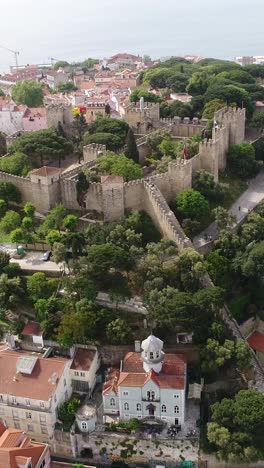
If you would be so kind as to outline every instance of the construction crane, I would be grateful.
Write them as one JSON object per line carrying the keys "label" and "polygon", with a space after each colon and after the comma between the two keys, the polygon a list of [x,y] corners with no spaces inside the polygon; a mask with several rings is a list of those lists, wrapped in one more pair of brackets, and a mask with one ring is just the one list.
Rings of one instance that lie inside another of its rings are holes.
{"label": "construction crane", "polygon": [[19,51],[15,51],[8,48],[4,46],[0,45],[0,48],[8,51],[14,54],[16,66],[17,71],[18,69],[18,56],[20,52]]}
{"label": "construction crane", "polygon": [[63,61],[58,59],[57,59],[53,57],[49,57],[48,59],[49,61],[50,59],[52,66],[54,62],[58,62]]}

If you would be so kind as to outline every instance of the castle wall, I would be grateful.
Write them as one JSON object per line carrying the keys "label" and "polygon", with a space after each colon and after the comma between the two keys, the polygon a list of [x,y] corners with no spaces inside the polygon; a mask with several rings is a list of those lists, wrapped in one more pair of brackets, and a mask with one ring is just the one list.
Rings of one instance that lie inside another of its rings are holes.
{"label": "castle wall", "polygon": [[215,182],[218,182],[218,170],[219,148],[219,139],[218,141],[208,140],[204,140],[199,144],[199,149],[201,168],[211,173],[214,177]]}
{"label": "castle wall", "polygon": [[32,186],[29,178],[26,178],[13,175],[4,172],[0,172],[0,181],[9,181],[15,184],[20,191],[21,192],[22,200],[21,204],[24,204],[29,201],[33,201]]}
{"label": "castle wall", "polygon": [[124,183],[124,206],[126,210],[143,210],[144,208],[144,195],[145,197],[144,183],[143,179],[138,179],[140,180],[134,180]]}
{"label": "castle wall", "polygon": [[[102,203],[105,222],[106,221],[116,220],[123,216],[125,211],[124,196],[124,185],[123,178],[119,177],[114,177],[110,176],[108,181],[106,181],[101,184],[102,192]],[[89,195],[88,191],[88,197],[89,205],[90,207]]]}
{"label": "castle wall", "polygon": [[104,145],[92,143],[83,147],[83,158],[85,162],[94,161],[99,157],[104,154],[106,153],[106,146]]}
{"label": "castle wall", "polygon": [[[91,183],[85,198],[86,208],[89,210],[94,210],[99,212],[102,213],[106,208],[103,203],[103,197],[102,184],[100,183]],[[110,208],[109,213],[109,215],[107,211],[107,216],[109,216],[113,213],[111,209]],[[111,198],[108,198],[108,200],[106,204],[107,207],[109,202],[110,204],[111,202]],[[123,212],[119,217],[123,216]],[[112,219],[116,219],[118,218],[114,218]],[[106,193],[103,194],[106,195]]]}

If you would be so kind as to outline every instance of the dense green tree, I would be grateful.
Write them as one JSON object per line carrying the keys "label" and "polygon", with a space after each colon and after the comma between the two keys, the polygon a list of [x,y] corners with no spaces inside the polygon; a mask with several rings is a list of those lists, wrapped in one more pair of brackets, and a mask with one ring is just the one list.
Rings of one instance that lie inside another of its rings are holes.
{"label": "dense green tree", "polygon": [[202,117],[205,119],[212,119],[214,116],[215,112],[225,107],[226,107],[226,103],[223,100],[219,99],[214,99],[208,102],[207,102],[204,108]]}
{"label": "dense green tree", "polygon": [[214,251],[209,254],[206,259],[206,267],[210,277],[215,284],[220,287],[224,289],[229,289],[232,283],[231,263],[228,259],[223,256],[221,256],[218,252]]}
{"label": "dense green tree", "polygon": [[48,299],[51,295],[54,289],[54,284],[48,280],[43,272],[37,272],[27,278],[27,289],[30,299],[34,302],[41,298],[45,298]]}
{"label": "dense green tree", "polygon": [[78,223],[78,219],[77,216],[70,214],[64,218],[63,223],[64,228],[70,231],[75,231],[77,227]]}
{"label": "dense green tree", "polygon": [[195,72],[191,77],[188,84],[187,88],[187,92],[193,96],[202,95],[205,93],[209,84],[209,76],[206,72],[202,71],[198,72]]}
{"label": "dense green tree", "polygon": [[195,219],[199,219],[209,214],[209,203],[201,193],[192,189],[188,189],[180,193],[179,193],[176,199],[176,204],[177,208],[182,215],[186,217],[190,217]]}
{"label": "dense green tree", "polygon": [[12,210],[8,210],[3,217],[0,222],[0,229],[6,233],[9,233],[13,230],[19,227],[21,223],[21,219],[19,214],[16,212]]}
{"label": "dense green tree", "polygon": [[127,135],[127,142],[126,144],[127,146],[125,150],[125,156],[132,160],[136,163],[139,163],[139,153],[138,151],[136,142],[133,131],[130,128]]}
{"label": "dense green tree", "polygon": [[105,106],[105,114],[108,116],[110,116],[111,112],[111,108],[109,104],[107,103]]}
{"label": "dense green tree", "polygon": [[10,260],[10,256],[7,252],[1,251],[0,252],[0,273],[3,273],[4,268],[9,265]]}
{"label": "dense green tree", "polygon": [[87,179],[87,178],[83,171],[81,171],[78,176],[77,182],[76,183],[77,201],[80,206],[80,207],[84,207],[84,197],[89,187],[90,183]]}
{"label": "dense green tree", "polygon": [[25,237],[25,233],[23,229],[21,228],[17,228],[13,230],[12,230],[10,234],[10,239],[12,243],[16,243],[17,244],[22,243],[26,241]]}
{"label": "dense green tree", "polygon": [[264,127],[264,114],[261,112],[257,113],[253,116],[251,123],[252,126],[257,129],[262,133],[263,133]]}
{"label": "dense green tree", "polygon": [[108,338],[111,343],[116,345],[119,344],[126,344],[130,342],[131,340],[132,331],[127,322],[119,318],[109,323],[106,329],[106,333]]}
{"label": "dense green tree", "polygon": [[21,279],[18,277],[8,278],[8,274],[4,273],[0,275],[0,308],[4,309],[12,307],[18,303],[19,299],[21,299],[24,293],[21,283]]}
{"label": "dense green tree", "polygon": [[263,394],[255,390],[242,390],[236,394],[235,399],[229,399],[225,398],[211,406],[212,416],[212,422],[208,423],[207,428],[207,435],[208,439],[218,451],[219,458],[227,460],[231,463],[236,462],[249,462],[263,458],[263,440],[262,435],[264,423],[264,399]]}
{"label": "dense green tree", "polygon": [[255,159],[255,151],[253,145],[246,143],[242,143],[239,145],[231,145],[228,151],[227,158],[228,166],[233,173],[237,176],[243,178],[251,177],[255,175],[259,169]]}
{"label": "dense green tree", "polygon": [[107,150],[115,151],[119,149],[123,146],[123,142],[121,138],[117,135],[110,133],[99,132],[90,135],[89,133],[85,133],[84,136],[84,145],[87,145],[93,143],[105,145]]}
{"label": "dense green tree", "polygon": [[236,217],[233,215],[227,210],[221,206],[219,206],[212,210],[213,214],[219,230],[228,229],[229,229],[234,225],[236,221]]}
{"label": "dense green tree", "polygon": [[40,164],[42,167],[45,159],[52,160],[56,159],[60,162],[64,157],[73,151],[72,143],[61,136],[53,129],[47,129],[34,132],[28,132],[19,137],[9,148],[9,153],[14,153],[18,151],[24,153],[29,157],[31,162],[35,167]]}
{"label": "dense green tree", "polygon": [[0,156],[5,155],[7,152],[6,138],[4,133],[0,131]]}
{"label": "dense green tree", "polygon": [[51,248],[54,244],[55,243],[61,242],[62,238],[62,237],[61,233],[57,230],[50,230],[45,239],[45,240],[49,246],[50,244]]}
{"label": "dense green tree", "polygon": [[94,334],[96,329],[97,319],[97,315],[91,306],[84,311],[82,310],[70,313],[64,314],[62,318],[59,326],[57,332],[57,339],[61,346],[65,348],[70,348],[74,344],[78,343],[81,344],[85,344],[89,342],[89,340],[94,339]]}
{"label": "dense green tree", "polygon": [[16,175],[22,176],[26,176],[27,175],[29,171],[33,169],[33,166],[31,162],[29,157],[25,154],[19,151],[18,151],[13,154],[4,158],[0,159],[0,169],[1,171]]}
{"label": "dense green tree", "polygon": [[18,104],[24,104],[30,107],[38,107],[43,105],[43,96],[42,85],[38,82],[28,80],[30,81],[20,81],[12,87],[12,99]]}
{"label": "dense green tree", "polygon": [[242,266],[241,264],[242,271],[245,276],[257,279],[259,279],[262,283],[264,279],[264,241],[262,241],[257,243],[248,251],[246,253],[242,258]]}
{"label": "dense green tree", "polygon": [[109,152],[100,158],[98,166],[100,171],[104,171],[107,174],[124,177],[125,181],[136,179],[139,179],[143,177],[143,171],[141,167],[123,154],[116,155],[116,154]]}
{"label": "dense green tree", "polygon": [[73,91],[79,90],[78,89],[78,87],[74,85],[75,84],[71,81],[66,82],[68,83],[62,83],[57,86],[56,90],[57,92],[66,93]]}
{"label": "dense green tree", "polygon": [[70,64],[66,61],[60,60],[62,61],[58,61],[53,65],[53,69],[56,70],[58,70],[60,68],[66,68],[70,66]]}
{"label": "dense green tree", "polygon": [[34,219],[34,215],[35,215],[36,208],[34,204],[30,202],[27,202],[24,206],[24,208],[23,209],[26,215],[27,216],[33,219]]}
{"label": "dense green tree", "polygon": [[214,99],[219,99],[225,101],[229,105],[237,104],[236,105],[241,108],[244,106],[247,110],[247,117],[250,118],[254,111],[254,106],[249,94],[246,90],[239,86],[231,84],[226,84],[219,80],[219,81],[209,86],[205,94],[205,101],[208,102]]}
{"label": "dense green tree", "polygon": [[98,277],[108,272],[111,267],[118,270],[126,270],[130,268],[132,261],[130,255],[126,252],[121,247],[108,243],[100,245],[92,245],[88,250],[87,257],[87,261],[95,276]]}
{"label": "dense green tree", "polygon": [[123,120],[118,120],[113,118],[105,117],[99,117],[87,127],[90,134],[99,133],[110,133],[120,138],[121,142],[122,147],[125,143],[126,138],[129,127],[127,123]]}
{"label": "dense green tree", "polygon": [[14,183],[6,181],[0,181],[0,199],[3,200],[8,203],[11,202],[19,203],[21,200],[21,194],[19,190]]}

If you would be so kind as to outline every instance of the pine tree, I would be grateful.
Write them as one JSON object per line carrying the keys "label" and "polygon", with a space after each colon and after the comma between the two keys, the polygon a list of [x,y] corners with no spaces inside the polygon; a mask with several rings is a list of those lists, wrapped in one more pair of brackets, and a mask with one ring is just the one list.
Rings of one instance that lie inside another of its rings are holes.
{"label": "pine tree", "polygon": [[110,105],[107,103],[105,106],[105,114],[108,116],[110,116],[111,110]]}
{"label": "pine tree", "polygon": [[139,153],[138,151],[136,142],[133,131],[130,129],[128,130],[127,139],[127,147],[125,151],[125,155],[129,158],[133,160],[135,163],[139,163]]}

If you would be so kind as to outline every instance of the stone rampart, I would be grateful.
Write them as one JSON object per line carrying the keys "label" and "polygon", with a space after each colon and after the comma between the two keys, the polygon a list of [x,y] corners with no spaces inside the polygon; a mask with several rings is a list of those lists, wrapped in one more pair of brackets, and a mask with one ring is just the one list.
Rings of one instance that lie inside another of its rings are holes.
{"label": "stone rampart", "polygon": [[165,199],[162,194],[157,187],[153,184],[149,183],[145,181],[144,184],[145,189],[144,206],[146,211],[151,217],[154,223],[158,229],[162,232],[164,236],[175,242],[180,249],[193,246],[191,242],[185,234],[176,218],[174,214],[170,209]]}
{"label": "stone rampart", "polygon": [[26,202],[30,201],[34,202],[34,199],[32,189],[32,185],[30,179],[28,178],[17,176],[0,171],[0,180],[3,181],[9,181],[16,185],[16,187],[20,190],[22,199],[21,204],[25,204]]}

